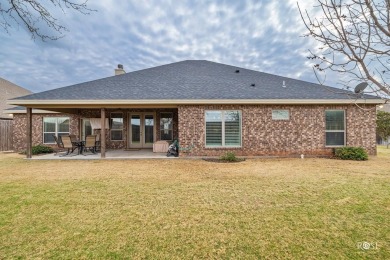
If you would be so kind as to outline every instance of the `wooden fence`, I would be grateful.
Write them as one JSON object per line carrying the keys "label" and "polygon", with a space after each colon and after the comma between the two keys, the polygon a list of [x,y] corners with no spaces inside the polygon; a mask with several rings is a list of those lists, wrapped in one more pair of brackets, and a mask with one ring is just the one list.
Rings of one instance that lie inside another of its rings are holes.
{"label": "wooden fence", "polygon": [[8,151],[13,150],[12,141],[12,135],[13,131],[12,124],[12,120],[1,120],[0,118],[0,151]]}

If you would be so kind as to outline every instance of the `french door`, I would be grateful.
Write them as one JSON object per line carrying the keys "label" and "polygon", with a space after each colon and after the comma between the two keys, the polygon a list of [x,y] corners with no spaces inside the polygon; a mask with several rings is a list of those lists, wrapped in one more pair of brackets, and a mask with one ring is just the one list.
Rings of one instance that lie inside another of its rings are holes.
{"label": "french door", "polygon": [[129,114],[129,128],[128,126],[129,132],[129,148],[152,148],[155,140],[155,114],[153,113],[139,112],[141,113],[133,113]]}

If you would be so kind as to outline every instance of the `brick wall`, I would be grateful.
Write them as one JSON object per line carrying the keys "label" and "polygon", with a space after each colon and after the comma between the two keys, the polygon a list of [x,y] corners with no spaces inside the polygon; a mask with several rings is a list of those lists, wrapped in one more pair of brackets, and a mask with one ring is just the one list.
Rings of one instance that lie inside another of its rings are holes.
{"label": "brick wall", "polygon": [[[78,136],[79,134],[79,124],[80,120],[78,115],[66,114],[33,114],[32,119],[32,142],[33,146],[43,144],[43,117],[70,117],[70,134],[74,134]],[[25,150],[27,146],[26,143],[27,121],[26,114],[15,114],[13,122],[13,146],[15,151],[19,152]],[[47,146],[56,147],[56,144],[50,145],[52,144],[44,144]]]}
{"label": "brick wall", "polygon": [[[371,156],[376,154],[376,114],[375,105],[371,105],[360,108],[355,105],[244,105],[197,105],[189,106],[183,105],[178,107],[179,121],[179,141],[182,148],[180,156],[219,156],[231,150],[240,156],[262,156],[266,155],[285,156],[291,156],[303,154],[310,155],[332,155],[332,148],[325,147],[325,109],[344,109],[346,118],[346,146],[363,146]],[[242,146],[238,148],[205,148],[205,110],[242,110]],[[286,109],[290,111],[290,120],[272,120],[272,109]]]}

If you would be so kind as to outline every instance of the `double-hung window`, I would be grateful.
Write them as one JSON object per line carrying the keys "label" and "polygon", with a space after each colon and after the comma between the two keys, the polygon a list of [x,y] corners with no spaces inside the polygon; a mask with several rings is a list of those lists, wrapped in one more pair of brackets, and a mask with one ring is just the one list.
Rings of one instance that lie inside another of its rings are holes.
{"label": "double-hung window", "polygon": [[111,113],[111,140],[123,140],[123,114],[121,113]]}
{"label": "double-hung window", "polygon": [[206,127],[206,147],[241,147],[241,111],[235,110],[226,110],[224,111],[206,111],[205,115]]}
{"label": "double-hung window", "polygon": [[326,146],[344,146],[345,144],[345,111],[343,110],[327,110],[325,111],[326,123],[326,130],[325,128],[326,136]]}
{"label": "double-hung window", "polygon": [[46,144],[55,144],[55,141],[53,136],[59,137],[63,135],[69,135],[69,117],[44,117],[43,120],[43,143]]}

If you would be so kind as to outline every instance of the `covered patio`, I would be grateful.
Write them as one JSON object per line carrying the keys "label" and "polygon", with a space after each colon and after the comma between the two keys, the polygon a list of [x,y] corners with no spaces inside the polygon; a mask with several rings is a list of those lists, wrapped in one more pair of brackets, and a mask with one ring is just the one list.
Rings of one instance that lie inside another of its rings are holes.
{"label": "covered patio", "polygon": [[[86,156],[82,155],[61,157],[58,159],[64,159],[68,158],[77,159],[118,158],[165,158],[167,149],[162,153],[153,153],[152,149],[157,142],[163,140],[168,144],[172,142],[178,137],[178,109],[172,106],[162,105],[155,107],[149,107],[125,104],[107,108],[99,108],[91,106],[69,104],[59,107],[52,104],[39,105],[46,110],[57,112],[57,114],[49,115],[35,115],[31,107],[27,107],[26,114],[26,125],[25,132],[27,148],[27,158],[31,158],[54,159],[47,156],[32,156],[32,147],[34,142],[33,138],[33,129],[36,129],[37,119],[43,121],[37,125],[43,125],[43,143],[57,149],[56,144],[52,144],[44,141],[49,139],[55,134],[45,132],[46,123],[45,120],[51,122],[50,118],[59,118],[63,121],[62,126],[70,130],[63,133],[56,133],[56,135],[75,135],[80,141],[84,141],[87,135],[94,135],[98,137],[100,152],[96,154]],[[55,129],[60,128],[60,126],[56,126]]]}

